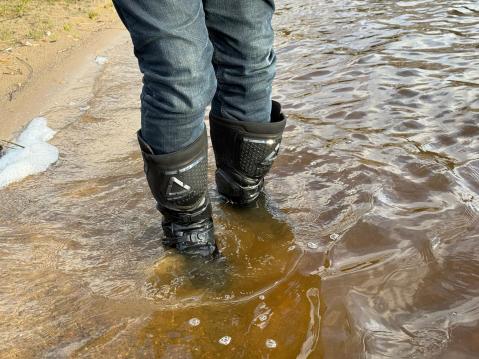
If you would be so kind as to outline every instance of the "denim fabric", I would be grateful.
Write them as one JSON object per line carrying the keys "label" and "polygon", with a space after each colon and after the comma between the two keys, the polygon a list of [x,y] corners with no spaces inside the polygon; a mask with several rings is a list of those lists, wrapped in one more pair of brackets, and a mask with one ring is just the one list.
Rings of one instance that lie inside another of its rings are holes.
{"label": "denim fabric", "polygon": [[213,113],[218,116],[243,121],[270,122],[271,102],[271,87],[275,72],[275,55],[273,49],[273,32],[271,23],[275,0],[113,0],[116,10],[130,33],[143,77],[143,88],[141,96],[141,135],[157,154],[174,152],[194,142],[203,131],[205,108],[211,103]]}

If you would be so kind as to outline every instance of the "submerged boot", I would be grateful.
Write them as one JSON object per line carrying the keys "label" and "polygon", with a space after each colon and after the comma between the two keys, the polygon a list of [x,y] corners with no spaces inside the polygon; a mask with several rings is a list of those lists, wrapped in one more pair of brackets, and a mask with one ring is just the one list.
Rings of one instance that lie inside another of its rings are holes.
{"label": "submerged boot", "polygon": [[139,130],[138,138],[144,161],[144,168],[148,183],[152,193],[157,202],[157,207],[163,216],[162,226],[165,236],[163,243],[168,246],[175,247],[180,251],[188,254],[206,256],[213,254],[216,250],[213,232],[213,224],[211,210],[211,206],[207,192],[207,135],[205,130],[199,138],[189,146],[174,153],[158,155],[154,154],[153,150],[143,139]]}
{"label": "submerged boot", "polygon": [[263,123],[239,121],[221,118],[210,113],[210,125],[211,137],[217,165],[216,180],[218,192],[231,202],[240,205],[249,205],[257,199],[262,191],[264,184],[264,177],[269,171],[278,154],[283,132],[286,124],[286,119],[281,110],[279,102],[272,101],[271,123]]}

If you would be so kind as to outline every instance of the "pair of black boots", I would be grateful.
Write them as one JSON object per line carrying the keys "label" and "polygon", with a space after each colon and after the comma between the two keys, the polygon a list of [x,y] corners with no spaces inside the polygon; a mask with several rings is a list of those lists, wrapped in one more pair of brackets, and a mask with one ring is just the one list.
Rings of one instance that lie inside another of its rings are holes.
{"label": "pair of black boots", "polygon": [[[147,180],[153,195],[158,203],[157,207],[163,216],[164,244],[187,254],[209,256],[217,252],[214,234],[211,205],[207,191],[208,143],[206,129],[195,142],[186,148],[170,154],[156,155],[143,139],[139,130],[138,138],[142,152]],[[286,119],[278,102],[272,101],[271,123],[244,122],[226,119],[210,115],[210,133],[216,160],[216,181],[218,192],[230,202],[240,206],[246,206],[255,202],[263,189],[265,177],[278,153],[283,131],[285,127]]]}

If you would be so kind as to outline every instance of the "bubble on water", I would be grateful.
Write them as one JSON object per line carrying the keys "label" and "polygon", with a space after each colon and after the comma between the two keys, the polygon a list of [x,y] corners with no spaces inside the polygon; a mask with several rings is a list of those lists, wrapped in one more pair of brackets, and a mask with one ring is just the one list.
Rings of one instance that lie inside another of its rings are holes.
{"label": "bubble on water", "polygon": [[188,323],[190,324],[188,325],[195,327],[199,325],[200,323],[200,319],[196,318],[191,318]]}
{"label": "bubble on water", "polygon": [[260,294],[259,299],[263,301],[265,298],[265,296],[264,295],[261,295]]}
{"label": "bubble on water", "polygon": [[108,62],[108,58],[104,56],[96,56],[95,61],[97,64],[102,65],[106,64]]}
{"label": "bubble on water", "polygon": [[335,233],[334,233],[330,235],[330,239],[334,241],[337,241],[335,240],[339,239],[339,234]]}
{"label": "bubble on water", "polygon": [[316,249],[318,248],[318,244],[317,244],[313,242],[308,242],[307,244],[308,248],[312,249]]}
{"label": "bubble on water", "polygon": [[267,339],[265,344],[266,344],[267,349],[268,348],[273,349],[277,347],[277,344],[275,340],[273,339]]}
{"label": "bubble on water", "polygon": [[259,320],[263,322],[267,320],[268,318],[269,317],[265,314],[259,316]]}
{"label": "bubble on water", "polygon": [[229,345],[232,339],[230,336],[225,336],[221,338],[220,338],[218,342],[223,345]]}
{"label": "bubble on water", "polygon": [[294,245],[292,245],[288,247],[288,251],[291,251],[295,249],[297,247]]}

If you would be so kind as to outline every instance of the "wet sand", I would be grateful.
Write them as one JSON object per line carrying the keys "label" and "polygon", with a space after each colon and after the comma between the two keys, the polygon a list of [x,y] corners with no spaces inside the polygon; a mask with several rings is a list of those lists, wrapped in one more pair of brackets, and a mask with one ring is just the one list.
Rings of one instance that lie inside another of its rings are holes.
{"label": "wet sand", "polygon": [[101,67],[95,61],[96,56],[100,56],[105,53],[111,48],[117,46],[119,42],[123,41],[129,37],[122,28],[116,29],[106,29],[94,34],[82,45],[69,50],[68,54],[63,57],[61,63],[51,59],[50,65],[44,71],[40,71],[18,92],[12,101],[5,100],[0,103],[0,139],[10,139],[21,130],[26,123],[36,116],[41,116],[50,110],[53,105],[64,104],[67,100],[75,101],[69,94],[73,86],[77,86],[79,81],[84,82],[93,82]]}
{"label": "wet sand", "polygon": [[[25,2],[25,14],[20,15],[12,11],[0,15],[0,32],[2,36],[0,43],[0,139],[11,139],[32,117],[37,116],[57,102],[62,103],[60,94],[66,92],[82,76],[87,78],[95,75],[84,75],[92,70],[94,58],[116,44],[117,38],[124,29],[111,6],[100,6],[101,1],[94,2],[83,1],[75,6],[71,4],[66,8],[60,3],[41,4],[37,10],[35,3]],[[2,5],[5,7],[18,8],[22,2],[18,4]],[[96,15],[93,19],[88,18],[88,13]]]}
{"label": "wet sand", "polygon": [[160,220],[147,186],[134,134],[139,125],[139,98],[141,79],[127,36],[105,53],[110,62],[91,72],[82,72],[72,86],[54,102],[46,102],[42,113],[57,132],[51,143],[60,149],[60,161],[46,172],[10,186],[0,192],[0,351],[5,358],[37,357],[280,358],[476,358],[479,352],[479,256],[477,244],[479,232],[479,101],[479,52],[479,10],[473,1],[430,1],[415,2],[377,1],[279,1],[275,25],[277,32],[278,74],[275,84],[275,98],[283,103],[289,118],[281,154],[268,178],[266,195],[255,209],[239,210],[224,204],[215,190],[213,154],[210,147],[209,179],[218,241],[224,259],[210,263],[191,262],[164,250],[159,243]]}

